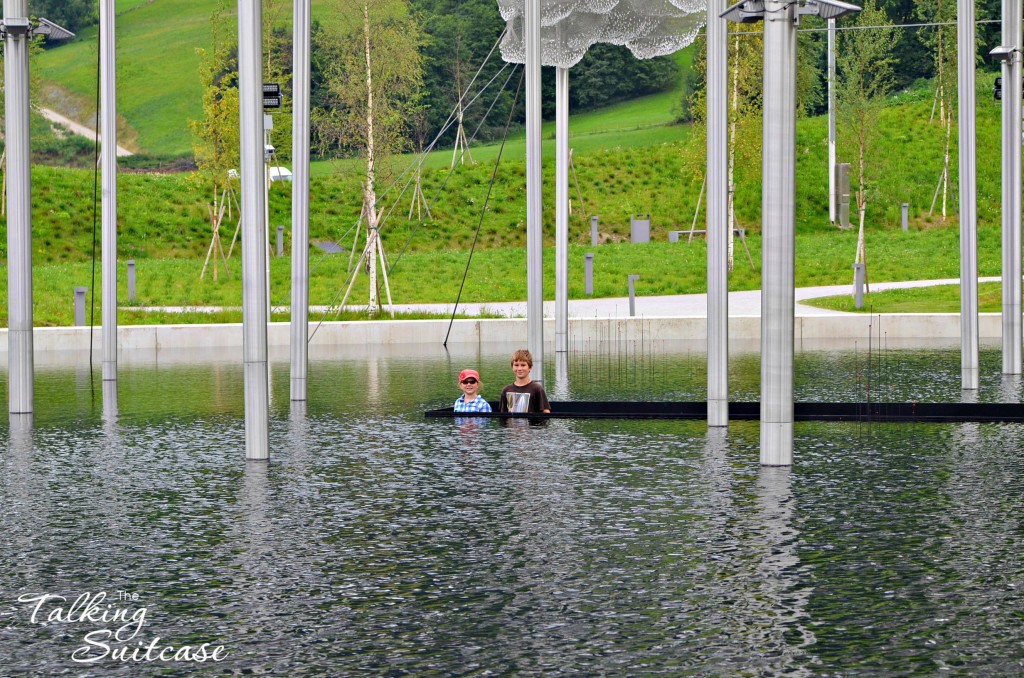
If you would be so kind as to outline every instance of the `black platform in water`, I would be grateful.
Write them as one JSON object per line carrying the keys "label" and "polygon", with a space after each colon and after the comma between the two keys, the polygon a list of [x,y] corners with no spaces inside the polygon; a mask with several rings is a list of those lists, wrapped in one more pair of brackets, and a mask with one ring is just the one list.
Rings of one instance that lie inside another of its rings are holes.
{"label": "black platform in water", "polygon": [[[1024,404],[1018,403],[820,403],[799,403],[794,403],[794,418],[798,421],[910,422],[993,422],[1024,423]],[[450,407],[425,412],[425,417],[496,417],[545,418],[642,418],[665,419],[705,419],[708,415],[706,402],[636,402],[614,401],[564,401],[551,403],[552,412],[548,414],[457,413]],[[729,416],[730,420],[758,420],[760,415],[760,404],[756,402],[729,402]],[[493,409],[497,403],[491,403]]]}

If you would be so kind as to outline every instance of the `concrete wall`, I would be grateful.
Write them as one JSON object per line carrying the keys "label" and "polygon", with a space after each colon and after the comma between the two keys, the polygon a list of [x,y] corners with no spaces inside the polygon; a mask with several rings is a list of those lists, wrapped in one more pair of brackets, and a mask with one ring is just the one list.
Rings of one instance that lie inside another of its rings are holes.
{"label": "concrete wall", "polygon": [[[894,340],[957,341],[960,333],[959,314],[915,314],[851,315],[800,316],[795,319],[795,338],[798,343],[837,340],[841,341]],[[706,338],[706,319],[702,317],[571,318],[569,330],[572,343],[631,340],[692,343],[694,349],[703,349]],[[397,321],[364,321],[311,324],[311,346],[395,344],[442,344],[448,331],[449,320],[401,320]],[[203,349],[242,347],[242,329],[240,324],[119,326],[118,331],[119,350],[153,350],[179,348]],[[526,344],[526,320],[517,319],[475,319],[457,320],[452,324],[449,345]],[[47,327],[34,330],[34,347],[36,352],[89,350],[89,329],[84,327]],[[755,316],[730,317],[730,341],[751,342],[760,339],[760,318]],[[1000,314],[980,314],[980,337],[984,340],[999,339],[1001,330]],[[272,323],[268,332],[268,344],[272,347],[288,346],[289,323]],[[545,324],[545,337],[554,340],[554,320],[548,319]],[[0,352],[7,352],[7,329],[0,329]],[[98,327],[93,330],[93,349],[99,350],[102,332]]]}

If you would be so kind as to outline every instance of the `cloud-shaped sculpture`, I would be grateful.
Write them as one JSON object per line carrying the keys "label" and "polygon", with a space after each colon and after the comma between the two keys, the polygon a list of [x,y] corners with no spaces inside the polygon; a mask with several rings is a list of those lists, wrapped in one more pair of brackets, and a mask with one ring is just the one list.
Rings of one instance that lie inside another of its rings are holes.
{"label": "cloud-shaped sculpture", "polygon": [[[692,43],[705,19],[706,5],[703,0],[541,0],[541,39],[542,65],[568,68],[579,62],[591,45],[598,43],[625,45],[637,58],[644,59],[672,53]],[[498,0],[499,9],[508,26],[501,44],[502,57],[509,63],[525,63],[525,0]]]}

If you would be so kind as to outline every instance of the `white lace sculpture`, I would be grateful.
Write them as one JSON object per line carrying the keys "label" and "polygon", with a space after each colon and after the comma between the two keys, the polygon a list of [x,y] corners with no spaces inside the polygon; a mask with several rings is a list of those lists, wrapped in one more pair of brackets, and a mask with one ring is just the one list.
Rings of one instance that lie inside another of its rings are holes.
{"label": "white lace sculpture", "polygon": [[[569,68],[579,62],[592,44],[599,43],[624,45],[640,60],[675,52],[693,42],[706,17],[706,3],[702,0],[541,0],[541,65]],[[502,58],[509,63],[525,63],[525,31],[524,20],[525,4],[523,0],[498,0],[499,10],[508,27],[501,44]]]}

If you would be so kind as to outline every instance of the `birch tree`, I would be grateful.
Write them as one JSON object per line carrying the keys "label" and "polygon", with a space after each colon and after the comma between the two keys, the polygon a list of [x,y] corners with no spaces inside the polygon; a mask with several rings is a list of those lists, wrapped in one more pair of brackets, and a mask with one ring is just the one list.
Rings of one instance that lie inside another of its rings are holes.
{"label": "birch tree", "polygon": [[324,105],[313,110],[312,121],[318,144],[323,149],[340,149],[345,155],[361,157],[365,161],[362,185],[362,214],[366,224],[366,244],[362,257],[370,278],[368,310],[372,316],[380,309],[376,268],[378,257],[383,262],[377,201],[377,186],[382,160],[410,148],[410,124],[415,118],[422,87],[421,30],[406,0],[333,0],[328,5],[329,17],[324,23],[326,49],[330,50],[330,58],[324,60]]}
{"label": "birch tree", "polygon": [[842,31],[837,42],[836,56],[837,76],[837,118],[840,123],[838,138],[841,146],[857,158],[857,187],[856,196],[859,224],[858,239],[855,264],[866,264],[865,217],[870,185],[868,160],[870,145],[886,95],[892,90],[894,79],[892,46],[902,32],[891,24],[885,12],[876,5],[875,0],[865,0],[863,8],[852,23],[860,29]]}
{"label": "birch tree", "polygon": [[917,16],[923,21],[937,23],[932,29],[920,31],[920,41],[931,49],[935,70],[935,92],[930,123],[938,123],[944,137],[943,163],[928,215],[933,214],[941,193],[941,221],[945,223],[947,215],[953,112],[957,87],[957,73],[956,0],[919,0],[916,9]]}

